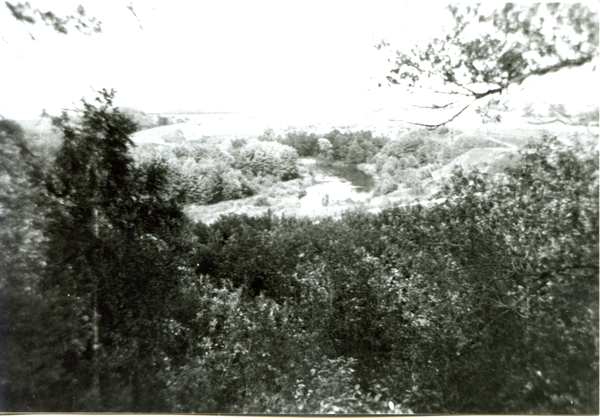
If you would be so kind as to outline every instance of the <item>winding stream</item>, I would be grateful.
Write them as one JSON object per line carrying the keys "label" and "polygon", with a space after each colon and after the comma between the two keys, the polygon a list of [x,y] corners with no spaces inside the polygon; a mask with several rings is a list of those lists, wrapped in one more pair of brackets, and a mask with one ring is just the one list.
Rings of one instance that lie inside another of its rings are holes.
{"label": "winding stream", "polygon": [[306,195],[300,199],[301,206],[300,213],[305,214],[312,214],[319,211],[322,207],[344,203],[351,201],[356,202],[364,201],[371,197],[370,192],[375,187],[375,179],[369,175],[352,166],[337,166],[329,165],[317,162],[313,159],[302,159],[301,164],[308,169],[316,181],[316,185],[306,188]]}

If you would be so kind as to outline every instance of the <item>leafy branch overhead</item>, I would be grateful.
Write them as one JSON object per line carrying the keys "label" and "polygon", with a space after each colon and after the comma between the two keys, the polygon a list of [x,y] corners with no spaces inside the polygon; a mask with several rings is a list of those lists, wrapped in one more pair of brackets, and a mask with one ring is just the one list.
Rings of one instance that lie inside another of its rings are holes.
{"label": "leafy branch overhead", "polygon": [[36,24],[40,20],[47,26],[52,27],[57,33],[68,34],[68,27],[72,22],[75,28],[84,35],[90,35],[94,33],[102,33],[101,24],[103,23],[97,19],[98,18],[86,16],[86,12],[83,6],[79,5],[76,10],[74,15],[58,16],[51,11],[44,12],[39,9],[32,8],[29,2],[21,3],[23,2],[11,3],[6,0],[5,4],[14,18],[18,21],[30,24]]}
{"label": "leafy branch overhead", "polygon": [[[425,88],[446,98],[445,103],[432,105],[430,109],[452,109],[452,114],[439,124],[418,124],[433,128],[443,125],[455,118],[477,100],[506,92],[510,85],[519,85],[532,76],[542,76],[568,68],[579,67],[593,61],[598,55],[598,13],[581,3],[556,3],[521,5],[508,3],[500,10],[486,11],[484,6],[449,6],[455,25],[444,38],[432,38],[426,45],[417,45],[408,52],[396,51],[395,58],[388,60],[393,66],[387,78],[390,85],[404,85],[410,88]],[[384,40],[375,48],[382,49],[391,47],[390,43]]]}

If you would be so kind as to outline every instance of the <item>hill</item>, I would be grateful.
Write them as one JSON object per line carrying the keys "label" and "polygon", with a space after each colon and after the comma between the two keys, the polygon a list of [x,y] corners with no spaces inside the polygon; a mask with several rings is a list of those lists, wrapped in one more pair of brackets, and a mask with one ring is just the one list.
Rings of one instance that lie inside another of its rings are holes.
{"label": "hill", "polygon": [[483,172],[492,173],[500,171],[510,165],[512,160],[517,158],[518,148],[497,148],[477,148],[471,149],[457,157],[448,164],[439,169],[432,172],[432,177],[435,181],[439,181],[450,178],[455,168],[459,167],[465,170],[479,169]]}

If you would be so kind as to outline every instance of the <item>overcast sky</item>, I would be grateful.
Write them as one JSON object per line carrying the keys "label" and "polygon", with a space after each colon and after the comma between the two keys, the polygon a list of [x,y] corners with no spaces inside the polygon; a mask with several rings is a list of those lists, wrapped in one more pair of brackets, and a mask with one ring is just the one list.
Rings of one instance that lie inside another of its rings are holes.
{"label": "overcast sky", "polygon": [[[373,47],[382,39],[388,39],[397,47],[409,46],[442,30],[449,22],[442,2],[362,1],[256,1],[179,1],[145,0],[132,2],[138,20],[126,7],[130,0],[30,1],[33,6],[52,10],[59,14],[71,14],[79,3],[83,4],[88,14],[102,20],[102,34],[84,36],[73,30],[66,37],[40,25],[34,27],[15,21],[4,7],[0,12],[0,114],[8,118],[35,118],[43,108],[53,113],[78,103],[81,98],[103,87],[117,90],[117,104],[135,107],[147,112],[165,112],[177,110],[236,111],[255,113],[323,112],[333,109],[349,113],[370,112],[402,96],[402,90],[379,89],[376,84],[386,76],[385,57]],[[578,87],[565,87],[569,92]]]}

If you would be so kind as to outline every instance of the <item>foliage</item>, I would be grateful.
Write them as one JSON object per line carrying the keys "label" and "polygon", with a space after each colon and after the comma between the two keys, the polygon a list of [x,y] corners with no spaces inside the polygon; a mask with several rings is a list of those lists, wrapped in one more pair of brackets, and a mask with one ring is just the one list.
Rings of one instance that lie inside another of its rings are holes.
{"label": "foliage", "polygon": [[213,163],[198,162],[188,157],[183,163],[179,169],[179,176],[174,185],[180,196],[186,195],[185,203],[195,203],[210,204],[226,200],[241,198],[252,194],[252,190],[248,185],[241,172],[221,162]]}
{"label": "foliage", "polygon": [[[273,414],[396,414],[411,413],[512,414],[598,414],[598,146],[574,138],[565,143],[550,137],[524,148],[511,169],[491,177],[457,170],[442,192],[444,203],[386,208],[377,215],[358,209],[337,219],[226,215],[209,226],[182,220],[172,171],[233,177],[220,182],[222,193],[239,178],[273,176],[296,160],[297,152],[276,142],[241,142],[226,153],[198,145],[134,150],[135,160],[129,152],[132,122],[112,106],[112,93],[103,91],[96,106],[86,103],[78,121],[66,115],[56,121],[64,137],[63,147],[47,173],[42,173],[17,124],[5,121],[0,123],[2,168],[1,258],[0,365],[1,405],[7,411],[90,411]],[[436,156],[436,135],[404,136],[384,151],[391,171],[418,179],[427,167],[418,156]],[[366,151],[359,138],[337,133],[327,140],[343,159],[341,144]],[[281,166],[265,170],[263,156],[282,156]],[[390,189],[397,183],[388,174]]]}
{"label": "foliage", "polygon": [[160,116],[156,117],[149,115],[142,111],[134,108],[125,107],[121,107],[120,111],[136,124],[136,131],[140,131],[162,126],[170,125],[175,123],[169,118],[164,116]]}
{"label": "foliage", "polygon": [[256,206],[269,206],[269,202],[267,197],[263,196],[258,196],[254,202],[255,207]]}
{"label": "foliage", "polygon": [[280,141],[282,137],[276,135],[274,130],[270,128],[266,128],[263,133],[262,135],[258,136],[258,140],[267,142],[270,141]]}
{"label": "foliage", "polygon": [[366,163],[372,159],[388,140],[386,137],[374,137],[370,131],[363,131],[343,133],[335,129],[322,137],[330,141],[332,147],[331,150],[333,160],[342,161],[352,164]]}
{"label": "foliage", "polygon": [[374,196],[378,196],[390,194],[398,189],[398,185],[390,176],[384,178],[381,182],[379,182],[373,193]]}
{"label": "foliage", "polygon": [[363,413],[386,412],[383,401],[363,393],[354,376],[356,361],[342,357],[330,359],[322,354],[328,350],[315,337],[315,332],[307,328],[296,307],[288,302],[278,304],[261,294],[250,300],[244,297],[242,290],[236,290],[228,281],[215,288],[209,278],[202,276],[188,281],[188,305],[195,315],[182,331],[190,343],[185,363],[169,375],[169,391],[177,412],[198,413],[283,413],[287,414],[342,413]]}
{"label": "foliage", "polygon": [[[386,397],[418,412],[504,413],[589,413],[597,411],[596,345],[597,291],[597,158],[580,146],[568,147],[552,139],[526,149],[517,169],[490,182],[479,174],[457,174],[448,189],[449,201],[428,210],[420,207],[386,210],[379,216],[357,213],[347,214],[340,221],[322,220],[318,225],[288,220],[245,219],[240,228],[232,230],[235,219],[222,220],[215,228],[218,238],[204,232],[203,258],[197,265],[213,276],[237,280],[259,266],[255,280],[236,284],[252,288],[262,279],[271,279],[264,296],[288,296],[303,322],[303,331],[313,331],[316,342],[328,344],[330,356],[356,360],[356,384],[368,394],[379,384]],[[276,271],[269,275],[263,262],[273,260],[273,268],[296,267],[288,273],[300,281],[277,289]],[[344,402],[345,411],[354,412],[350,401]],[[562,227],[565,220],[575,221],[566,230]],[[301,302],[310,302],[308,313]],[[269,238],[267,242],[257,242],[257,238]],[[254,249],[252,257],[243,250]],[[211,267],[213,261],[227,261]],[[278,249],[277,257],[268,249]]]}
{"label": "foliage", "polygon": [[60,17],[50,11],[43,12],[39,9],[33,9],[29,2],[21,3],[23,2],[11,3],[7,1],[4,3],[9,10],[14,19],[29,24],[36,24],[38,17],[42,21],[44,25],[52,27],[57,33],[68,34],[68,28],[71,22],[75,22],[74,26],[80,32],[86,35],[90,35],[94,33],[102,33],[101,28],[102,22],[93,17],[88,17],[83,6],[79,5],[76,11],[76,15],[71,15]]}
{"label": "foliage", "polygon": [[149,145],[138,146],[133,152],[134,159],[141,164],[165,166],[167,174],[168,194],[182,204],[210,204],[252,196],[264,187],[268,187],[274,182],[291,180],[299,177],[299,169],[297,163],[298,155],[294,149],[275,142],[259,141],[247,141],[243,139],[236,139],[226,148],[220,148],[198,142],[192,142],[166,148]]}
{"label": "foliage", "polygon": [[320,157],[329,160],[345,162],[349,164],[356,164],[365,163],[371,160],[375,155],[386,143],[388,139],[384,137],[374,137],[370,131],[365,131],[349,132],[343,133],[336,129],[325,135],[320,137],[313,133],[309,134],[303,131],[298,132],[296,131],[287,132],[284,137],[275,137],[272,132],[265,132],[265,136],[271,139],[292,147],[297,150],[299,156],[307,156]]}
{"label": "foliage", "polygon": [[155,376],[177,343],[167,339],[169,332],[165,328],[177,289],[173,287],[175,262],[170,254],[172,235],[177,233],[182,214],[176,203],[164,194],[166,174],[160,165],[136,167],[128,152],[134,123],[112,106],[113,92],[101,91],[97,107],[84,101],[80,122],[73,122],[66,113],[54,121],[65,138],[47,182],[48,191],[53,199],[46,229],[49,242],[42,292],[60,291],[63,298],[61,304],[69,315],[68,333],[72,336],[64,342],[65,355],[59,366],[67,373],[56,380],[55,387],[65,394],[56,401],[55,409],[63,411],[109,409],[123,412],[142,406],[151,411],[161,409],[159,377]]}
{"label": "foliage", "polygon": [[[392,156],[398,159],[409,159],[410,161],[403,165],[401,169],[408,167],[416,167],[428,163],[445,163],[450,155],[450,152],[447,140],[438,134],[424,129],[415,129],[403,134],[396,139],[388,142],[379,152],[379,156]],[[417,162],[414,162],[415,158]]]}
{"label": "foliage", "polygon": [[292,131],[286,133],[284,137],[279,139],[278,141],[295,149],[301,157],[312,156],[316,156],[319,151],[319,147],[317,135],[313,133],[308,134],[304,131]]}
{"label": "foliage", "polygon": [[185,204],[197,203],[202,204],[211,204],[222,201],[236,199],[253,195],[254,191],[249,180],[245,177],[241,171],[233,168],[233,157],[219,150],[192,143],[164,149],[151,146],[145,146],[137,147],[133,152],[134,159],[141,165],[157,165],[165,168],[166,176],[167,193],[180,203]]}
{"label": "foliage", "polygon": [[600,108],[596,107],[588,111],[580,112],[577,116],[577,122],[581,125],[593,125],[597,126],[600,118],[600,114],[599,109]]}
{"label": "foliage", "polygon": [[[389,191],[394,183],[400,183],[415,190],[416,195],[423,193],[422,180],[431,176],[432,167],[437,168],[449,163],[451,158],[467,150],[460,148],[461,144],[452,144],[447,137],[448,133],[443,134],[422,129],[414,129],[400,135],[394,140],[388,141],[374,158],[376,169],[383,179],[383,183],[377,193],[386,194],[382,191]],[[466,146],[475,147],[471,144]]]}
{"label": "foliage", "polygon": [[2,251],[0,255],[0,407],[5,411],[40,410],[44,408],[38,396],[53,394],[52,385],[63,372],[58,366],[63,355],[49,331],[59,333],[63,329],[51,310],[50,297],[40,293],[39,286],[44,268],[44,258],[48,239],[43,230],[47,211],[42,197],[38,159],[30,152],[23,129],[18,123],[8,120],[0,120],[0,244]]}
{"label": "foliage", "polygon": [[332,158],[331,153],[332,147],[331,142],[327,139],[323,138],[319,138],[318,141],[319,152],[318,156],[321,157],[326,160],[330,160]]}
{"label": "foliage", "polygon": [[[496,96],[504,92],[512,85],[518,85],[531,76],[541,76],[567,68],[576,67],[592,62],[598,55],[598,20],[596,11],[581,3],[519,5],[508,2],[503,8],[490,9],[485,5],[452,5],[448,7],[454,20],[454,26],[446,37],[430,39],[425,45],[417,45],[409,51],[397,51],[389,61],[393,66],[387,79],[390,84],[405,84],[411,87],[424,88],[443,93],[446,98],[443,105],[435,104],[429,108],[433,110],[449,110],[441,123],[419,124],[431,128],[439,127],[454,119],[475,101],[488,97],[493,101]],[[376,48],[386,48],[391,45],[383,40]]]}
{"label": "foliage", "polygon": [[234,167],[239,169],[254,176],[274,175],[281,180],[285,181],[297,178],[299,175],[297,164],[298,153],[291,147],[272,142],[259,142],[261,141],[248,144],[242,147],[237,155],[234,163]]}

